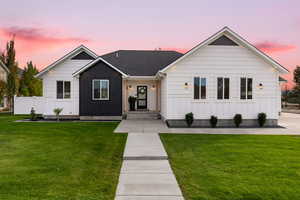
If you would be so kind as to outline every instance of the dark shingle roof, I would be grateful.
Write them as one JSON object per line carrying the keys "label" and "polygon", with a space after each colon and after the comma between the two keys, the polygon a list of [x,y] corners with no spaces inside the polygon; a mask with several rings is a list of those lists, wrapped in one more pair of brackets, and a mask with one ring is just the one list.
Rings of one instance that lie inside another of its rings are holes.
{"label": "dark shingle roof", "polygon": [[103,55],[101,57],[111,64],[116,67],[123,72],[131,76],[153,76],[160,70],[164,68],[183,55],[181,53],[174,51],[169,51],[153,50],[155,51],[147,50],[120,50],[114,52]]}
{"label": "dark shingle roof", "polygon": [[279,77],[279,81],[282,82],[287,82],[287,80],[281,77]]}

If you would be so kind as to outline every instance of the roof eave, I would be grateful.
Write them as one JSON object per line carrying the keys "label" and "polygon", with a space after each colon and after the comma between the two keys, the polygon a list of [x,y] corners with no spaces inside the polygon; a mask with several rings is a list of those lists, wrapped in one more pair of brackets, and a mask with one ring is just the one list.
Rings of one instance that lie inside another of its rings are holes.
{"label": "roof eave", "polygon": [[48,66],[43,70],[36,75],[35,74],[35,78],[40,78],[46,73],[56,66],[57,65],[65,60],[70,57],[83,51],[84,51],[94,58],[96,59],[98,56],[97,54],[92,51],[88,48],[83,45],[81,45],[79,46],[56,61]]}
{"label": "roof eave", "polygon": [[124,77],[128,77],[128,75],[117,68],[105,60],[100,56],[98,58],[91,62],[86,65],[77,71],[72,74],[74,78],[75,77],[79,75],[93,65],[100,61],[104,62],[106,64],[110,67],[114,69],[114,70],[118,72]]}
{"label": "roof eave", "polygon": [[250,49],[255,52],[266,60],[277,70],[281,73],[284,74],[289,73],[289,70],[285,68],[273,59],[254,46],[246,40],[244,39],[229,28],[228,27],[224,27],[219,31],[208,38],[199,44],[197,45],[187,52],[182,56],[167,66],[159,71],[160,73],[164,73],[170,68],[180,61],[184,59],[189,55],[190,55],[202,47],[208,44],[223,34],[226,34],[226,32],[233,36],[233,37],[245,46],[245,47]]}
{"label": "roof eave", "polygon": [[11,72],[9,70],[4,63],[0,60],[0,64],[4,70],[8,73]]}

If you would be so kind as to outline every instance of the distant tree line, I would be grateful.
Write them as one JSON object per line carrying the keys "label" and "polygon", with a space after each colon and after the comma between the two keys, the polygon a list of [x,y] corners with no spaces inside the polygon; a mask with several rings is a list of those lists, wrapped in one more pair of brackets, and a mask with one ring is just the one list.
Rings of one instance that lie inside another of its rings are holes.
{"label": "distant tree line", "polygon": [[14,39],[7,42],[5,51],[0,54],[0,60],[5,64],[9,71],[6,83],[4,80],[0,80],[0,100],[7,96],[8,105],[11,111],[13,111],[14,99],[14,95],[21,96],[42,96],[42,81],[34,77],[38,72],[36,66],[30,60],[26,65],[23,70],[19,68],[18,62],[16,60],[16,56],[15,43]]}
{"label": "distant tree line", "polygon": [[294,89],[284,91],[283,97],[283,101],[290,103],[299,104],[299,110],[300,108],[300,66],[297,66],[294,71],[293,73],[294,77],[294,81],[295,85],[293,88]]}

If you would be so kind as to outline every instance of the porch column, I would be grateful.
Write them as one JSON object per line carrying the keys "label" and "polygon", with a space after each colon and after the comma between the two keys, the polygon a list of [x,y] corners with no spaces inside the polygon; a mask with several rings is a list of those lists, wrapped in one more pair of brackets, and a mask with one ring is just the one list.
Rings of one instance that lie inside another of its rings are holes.
{"label": "porch column", "polygon": [[160,80],[156,80],[156,111],[159,111],[160,113],[161,105],[161,91],[160,84]]}
{"label": "porch column", "polygon": [[128,104],[127,106],[128,91],[128,87],[127,89],[128,85],[128,80],[123,80],[123,112],[127,112]]}

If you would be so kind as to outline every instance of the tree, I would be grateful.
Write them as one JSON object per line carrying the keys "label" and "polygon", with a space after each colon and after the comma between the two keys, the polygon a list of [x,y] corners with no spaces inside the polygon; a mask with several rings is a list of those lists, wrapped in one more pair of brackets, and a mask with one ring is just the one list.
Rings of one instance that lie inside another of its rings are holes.
{"label": "tree", "polygon": [[24,70],[21,77],[20,84],[19,94],[23,96],[42,96],[42,81],[34,77],[38,72],[37,68],[33,64],[31,61],[27,63],[27,65]]}
{"label": "tree", "polygon": [[293,88],[295,95],[296,93],[297,101],[298,105],[299,103],[299,110],[300,108],[300,66],[297,66],[295,70],[294,71],[294,79],[295,85],[294,90]]}
{"label": "tree", "polygon": [[14,101],[14,95],[16,95],[18,91],[19,82],[18,77],[18,63],[16,62],[15,55],[16,55],[15,50],[14,43],[14,39],[10,40],[12,41],[7,42],[6,49],[6,50],[1,56],[1,58],[3,62],[7,67],[9,69],[8,78],[7,76],[6,90],[8,99],[8,103],[11,110],[13,113],[13,106],[14,104],[13,99]]}

